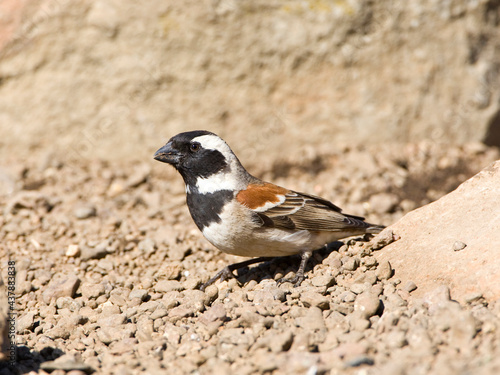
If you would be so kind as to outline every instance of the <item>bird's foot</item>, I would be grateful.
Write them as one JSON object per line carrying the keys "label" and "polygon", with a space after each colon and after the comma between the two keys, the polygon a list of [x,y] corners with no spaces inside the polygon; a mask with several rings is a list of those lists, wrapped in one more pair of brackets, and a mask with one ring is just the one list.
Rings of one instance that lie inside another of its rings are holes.
{"label": "bird's foot", "polygon": [[232,278],[235,278],[235,276],[232,272],[229,266],[226,266],[213,277],[201,286],[200,289],[201,291],[205,291],[205,289],[219,279],[222,281],[228,280]]}
{"label": "bird's foot", "polygon": [[295,276],[291,278],[282,278],[277,281],[277,284],[280,285],[283,283],[287,282],[292,283],[294,287],[296,287],[300,286],[300,285],[305,278],[304,274],[302,273],[297,272]]}

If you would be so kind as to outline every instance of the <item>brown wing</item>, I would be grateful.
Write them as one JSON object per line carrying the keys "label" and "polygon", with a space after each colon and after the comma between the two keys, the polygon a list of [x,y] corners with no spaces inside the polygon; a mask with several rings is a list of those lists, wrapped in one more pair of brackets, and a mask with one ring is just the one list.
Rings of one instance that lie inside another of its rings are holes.
{"label": "brown wing", "polygon": [[279,203],[263,212],[257,212],[264,222],[265,226],[271,224],[264,216],[271,220],[274,226],[289,229],[302,229],[314,231],[342,231],[342,230],[367,228],[372,225],[364,222],[362,217],[342,214],[341,209],[330,202],[319,197],[311,195],[290,191],[285,196],[284,202]]}
{"label": "brown wing", "polygon": [[268,183],[249,184],[247,189],[239,192],[236,197],[240,203],[255,212],[255,218],[262,226],[292,229],[318,231],[341,231],[351,229],[355,230],[373,226],[365,222],[363,217],[341,214],[341,209],[325,199],[315,196],[296,192]]}

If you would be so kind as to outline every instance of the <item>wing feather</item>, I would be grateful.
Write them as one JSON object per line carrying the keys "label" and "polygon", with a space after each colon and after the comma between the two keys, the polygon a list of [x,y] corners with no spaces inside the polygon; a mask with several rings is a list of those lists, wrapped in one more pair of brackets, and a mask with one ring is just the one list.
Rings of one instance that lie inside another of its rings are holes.
{"label": "wing feather", "polygon": [[[341,209],[325,199],[311,195],[291,191],[285,195],[285,199],[282,203],[278,203],[274,206],[269,208],[265,211],[259,213],[259,216],[264,216],[271,220],[274,227],[278,227],[286,229],[293,229],[317,231],[332,231],[353,230],[367,228],[371,225],[363,221],[364,218],[350,215],[342,214]],[[271,223],[268,219],[263,221],[267,224]]]}

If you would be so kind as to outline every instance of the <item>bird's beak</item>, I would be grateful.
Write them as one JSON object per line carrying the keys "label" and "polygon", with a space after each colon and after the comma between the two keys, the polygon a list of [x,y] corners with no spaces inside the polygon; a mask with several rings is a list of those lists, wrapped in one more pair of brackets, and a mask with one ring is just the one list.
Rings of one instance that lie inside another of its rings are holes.
{"label": "bird's beak", "polygon": [[159,161],[161,162],[168,163],[175,166],[179,163],[180,159],[181,156],[179,152],[172,147],[172,143],[170,142],[169,142],[158,150],[154,155],[154,159]]}

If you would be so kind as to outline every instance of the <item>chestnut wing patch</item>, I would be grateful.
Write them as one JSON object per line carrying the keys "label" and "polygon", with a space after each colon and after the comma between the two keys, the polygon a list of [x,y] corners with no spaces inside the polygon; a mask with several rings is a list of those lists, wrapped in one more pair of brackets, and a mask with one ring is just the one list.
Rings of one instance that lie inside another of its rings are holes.
{"label": "chestnut wing patch", "polygon": [[247,189],[239,192],[236,197],[239,203],[257,212],[263,212],[275,206],[279,205],[285,201],[286,195],[289,191],[287,189],[268,183],[264,183],[262,184],[250,184]]}

